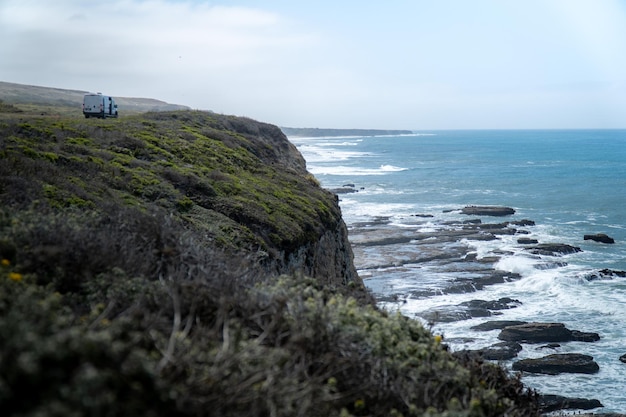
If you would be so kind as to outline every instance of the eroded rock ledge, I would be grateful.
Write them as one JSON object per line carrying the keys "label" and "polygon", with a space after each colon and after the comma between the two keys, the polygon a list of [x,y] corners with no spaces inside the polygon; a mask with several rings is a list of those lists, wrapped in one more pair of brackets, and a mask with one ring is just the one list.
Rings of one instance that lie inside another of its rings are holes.
{"label": "eroded rock ledge", "polygon": [[590,333],[567,329],[563,323],[528,323],[526,324],[514,325],[503,328],[498,337],[500,340],[509,341],[531,343],[567,342],[572,341],[594,342],[600,340],[600,336],[596,333]]}
{"label": "eroded rock ledge", "polygon": [[553,375],[564,373],[574,373],[593,374],[599,372],[599,365],[594,361],[592,356],[578,353],[565,353],[563,354],[552,354],[544,357],[531,359],[523,359],[513,363],[512,369],[516,371]]}
{"label": "eroded rock ledge", "polygon": [[497,217],[513,215],[516,211],[514,209],[509,207],[495,206],[467,206],[460,210],[462,214],[470,215],[483,216],[497,216]]}

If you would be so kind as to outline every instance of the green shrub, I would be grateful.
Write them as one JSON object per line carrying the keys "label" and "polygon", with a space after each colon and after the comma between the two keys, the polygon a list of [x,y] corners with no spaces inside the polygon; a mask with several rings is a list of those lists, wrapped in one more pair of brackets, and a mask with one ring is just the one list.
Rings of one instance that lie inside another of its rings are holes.
{"label": "green shrub", "polygon": [[63,296],[32,284],[28,278],[19,282],[11,281],[0,273],[0,372],[0,407],[4,415],[39,416],[93,416],[178,415],[175,405],[166,388],[156,376],[147,352],[138,346],[146,336],[130,326],[122,319],[90,330],[88,323],[80,324],[72,313],[64,304]]}

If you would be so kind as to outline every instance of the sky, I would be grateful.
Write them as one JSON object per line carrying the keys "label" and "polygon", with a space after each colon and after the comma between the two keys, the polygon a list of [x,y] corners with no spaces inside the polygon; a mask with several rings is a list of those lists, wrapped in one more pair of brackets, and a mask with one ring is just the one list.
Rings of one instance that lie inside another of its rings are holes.
{"label": "sky", "polygon": [[116,96],[153,98],[198,109],[243,116],[285,127],[412,129],[626,128],[626,0],[398,0],[376,1],[336,0],[303,1],[285,0],[100,0],[0,0],[0,81],[95,92]]}

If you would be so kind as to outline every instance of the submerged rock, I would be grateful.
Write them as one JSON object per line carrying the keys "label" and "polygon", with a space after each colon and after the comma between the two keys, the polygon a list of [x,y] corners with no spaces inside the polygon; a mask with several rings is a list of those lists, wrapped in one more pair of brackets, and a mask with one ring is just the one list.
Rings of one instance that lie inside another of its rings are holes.
{"label": "submerged rock", "polygon": [[554,269],[564,267],[568,265],[568,263],[566,262],[561,261],[559,262],[545,262],[538,264],[534,265],[534,268],[539,270],[543,270]]}
{"label": "submerged rock", "polygon": [[523,219],[521,220],[517,221],[513,221],[510,223],[519,226],[534,226],[536,225],[535,221],[527,219]]}
{"label": "submerged rock", "polygon": [[527,238],[519,238],[517,241],[517,243],[526,245],[531,244],[537,244],[538,242],[538,240],[537,239]]}
{"label": "submerged rock", "polygon": [[459,278],[452,282],[450,286],[443,291],[443,293],[459,293],[474,292],[482,289],[486,286],[519,280],[522,276],[519,274],[514,272],[495,270],[490,270],[486,274],[476,278],[467,279],[465,278]]}
{"label": "submerged rock", "polygon": [[589,281],[600,280],[610,280],[616,277],[622,278],[626,278],[626,271],[606,269],[601,270],[587,275],[586,274],[585,279]]}
{"label": "submerged rock", "polygon": [[522,304],[520,301],[505,297],[498,300],[471,300],[457,305],[445,306],[440,307],[422,312],[419,315],[430,322],[434,323],[441,322],[451,322],[465,320],[478,317],[488,317],[501,314],[497,310],[502,310],[515,308]]}
{"label": "submerged rock", "polygon": [[501,310],[514,308],[520,306],[522,303],[518,300],[507,297],[504,297],[497,300],[492,300],[488,301],[484,300],[471,300],[460,304],[466,307],[471,310]]}
{"label": "submerged rock", "polygon": [[561,345],[557,343],[548,343],[550,344],[543,345],[536,348],[536,350],[548,349],[552,349],[555,350],[561,347]]}
{"label": "submerged rock", "polygon": [[454,353],[457,355],[466,355],[478,357],[485,360],[501,361],[508,360],[515,358],[522,348],[520,344],[513,342],[501,342],[485,348],[476,350],[460,350]]}
{"label": "submerged rock", "polygon": [[576,373],[591,374],[599,372],[599,365],[594,361],[592,356],[578,353],[566,353],[564,354],[552,354],[541,358],[531,359],[523,359],[512,364],[512,370],[517,371],[553,375],[564,373]]}
{"label": "submerged rock", "polygon": [[434,309],[421,312],[416,314],[424,319],[429,323],[433,324],[440,323],[448,323],[466,320],[473,318],[470,312],[457,306],[451,306],[447,307],[439,307]]}

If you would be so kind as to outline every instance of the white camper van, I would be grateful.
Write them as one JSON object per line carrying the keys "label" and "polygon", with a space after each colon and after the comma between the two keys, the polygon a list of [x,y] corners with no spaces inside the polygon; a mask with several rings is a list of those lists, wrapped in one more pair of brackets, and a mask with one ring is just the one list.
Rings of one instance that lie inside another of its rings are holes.
{"label": "white camper van", "polygon": [[87,94],[84,96],[83,107],[83,113],[86,118],[93,117],[101,118],[112,117],[117,118],[118,114],[117,105],[112,97],[103,95],[100,93],[95,94]]}

